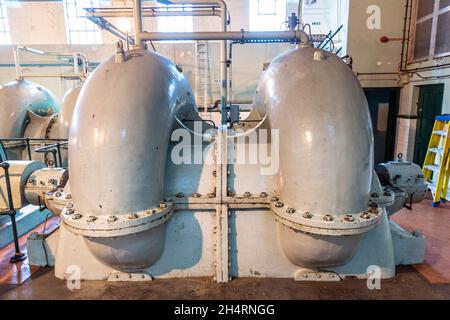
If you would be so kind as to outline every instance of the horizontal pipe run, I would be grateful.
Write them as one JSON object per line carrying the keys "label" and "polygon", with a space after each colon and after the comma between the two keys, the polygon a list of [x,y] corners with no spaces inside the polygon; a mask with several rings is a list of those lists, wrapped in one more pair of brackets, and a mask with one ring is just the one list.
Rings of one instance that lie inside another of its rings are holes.
{"label": "horizontal pipe run", "polygon": [[[199,10],[195,10],[189,11],[185,10],[173,11],[153,11],[155,10],[147,11],[143,11],[142,16],[145,17],[156,17],[179,16],[220,16],[222,12],[218,9],[203,9]],[[133,17],[133,11],[128,9],[120,11],[119,10],[94,12],[88,12],[86,15],[87,18],[95,17],[110,18],[129,17]]]}
{"label": "horizontal pipe run", "polygon": [[[45,78],[50,77],[57,77],[69,79],[83,79],[87,77],[88,67],[88,61],[85,54],[79,53],[75,53],[71,55],[66,54],[62,54],[51,52],[47,52],[40,50],[35,49],[24,46],[16,46],[13,50],[14,61],[15,65],[16,77],[17,80],[23,80],[24,78],[41,77]],[[59,60],[67,62],[72,63],[74,69],[74,73],[70,75],[64,74],[26,74],[22,72],[22,66],[20,58],[20,53],[21,51],[43,56],[55,57]],[[81,70],[79,65],[80,63],[83,67]]]}
{"label": "horizontal pipe run", "polygon": [[61,146],[68,145],[68,141],[60,143],[59,142],[55,144],[49,145],[43,147],[37,148],[34,150],[35,152],[40,153],[48,151],[51,149],[53,149],[57,148]]}
{"label": "horizontal pipe run", "polygon": [[72,79],[82,79],[87,77],[87,75],[83,73],[79,74],[63,74],[57,73],[37,74],[33,74],[21,73],[21,77],[24,78],[53,78]]}
{"label": "horizontal pipe run", "polygon": [[32,141],[47,142],[65,142],[68,140],[66,139],[61,139],[43,138],[0,138],[0,141],[7,142],[29,141],[32,142]]}
{"label": "horizontal pipe run", "polygon": [[44,56],[56,57],[64,59],[69,59],[73,58],[73,55],[56,53],[57,52],[47,52],[40,50],[23,46],[17,46],[16,49],[22,51]]}
{"label": "horizontal pipe run", "polygon": [[142,41],[185,41],[189,40],[204,41],[220,40],[224,41],[228,40],[233,41],[243,41],[241,42],[256,40],[263,40],[274,39],[298,41],[305,43],[309,43],[309,38],[307,34],[301,31],[282,31],[260,32],[247,32],[242,30],[237,32],[195,32],[191,33],[185,32],[172,33],[152,32],[143,32],[139,35]]}

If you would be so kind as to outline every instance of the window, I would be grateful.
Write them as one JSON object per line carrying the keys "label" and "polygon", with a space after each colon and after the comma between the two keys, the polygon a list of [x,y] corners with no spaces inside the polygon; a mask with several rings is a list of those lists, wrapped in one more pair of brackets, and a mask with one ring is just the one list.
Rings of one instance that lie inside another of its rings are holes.
{"label": "window", "polygon": [[250,31],[276,31],[284,29],[284,23],[286,20],[286,0],[250,0],[250,5],[249,9],[250,15]]}
{"label": "window", "polygon": [[[193,32],[193,16],[168,16],[166,17],[157,17],[157,24],[158,32]],[[183,5],[183,11],[192,11],[192,7],[188,5]],[[166,7],[166,11],[180,10],[180,8],[176,9],[171,9],[170,6],[165,5],[159,5],[162,7]],[[164,11],[163,9],[158,11]]]}
{"label": "window", "polygon": [[6,8],[5,0],[0,0],[0,45],[5,45],[10,44],[10,37],[9,26]]}
{"label": "window", "polygon": [[99,44],[102,42],[101,31],[96,25],[87,19],[85,17],[86,12],[84,8],[98,7],[98,0],[64,0],[64,5],[67,36],[69,44]]}
{"label": "window", "polygon": [[417,0],[415,4],[416,15],[415,18],[415,28],[412,33],[414,34],[412,46],[414,61],[425,60],[434,57],[440,57],[450,55],[450,33],[447,31],[450,30],[450,0]]}

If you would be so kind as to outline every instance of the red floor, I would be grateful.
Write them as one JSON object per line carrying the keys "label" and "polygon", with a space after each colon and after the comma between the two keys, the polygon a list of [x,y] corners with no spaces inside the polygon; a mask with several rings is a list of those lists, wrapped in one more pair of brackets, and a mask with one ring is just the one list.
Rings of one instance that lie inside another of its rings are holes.
{"label": "red floor", "polygon": [[426,280],[432,284],[450,284],[450,203],[441,204],[441,206],[436,208],[432,208],[432,201],[428,199],[423,202],[413,206],[413,211],[403,210],[392,217],[393,220],[404,228],[409,231],[419,230],[426,238],[425,263],[413,266]]}
{"label": "red floor", "polygon": [[[10,259],[15,254],[15,248],[13,243],[1,249],[0,250],[0,285],[13,284],[21,284],[31,276],[31,274],[37,271],[39,267],[30,266],[27,259],[21,262],[14,264],[9,263]],[[26,254],[27,249],[26,246],[26,241],[30,233],[35,232],[42,233],[44,228],[44,223],[43,223],[20,238],[19,242],[21,250],[21,252]],[[58,217],[51,217],[47,222],[45,227],[46,233],[50,232],[59,226],[60,221]]]}
{"label": "red floor", "polygon": [[[419,230],[426,238],[426,243],[425,264],[413,266],[426,280],[432,284],[446,284],[450,283],[450,203],[444,204],[437,208],[432,208],[430,199],[425,201],[414,206],[412,211],[405,209],[393,216],[393,220],[406,229],[410,231]],[[32,273],[37,271],[38,268],[29,266],[28,260],[15,264],[10,264],[9,259],[14,253],[14,245],[12,244],[0,250],[0,285],[5,284],[20,284],[24,281],[29,278]],[[20,242],[21,250],[26,254],[26,240],[30,232],[42,232],[43,225],[41,225],[20,238]],[[59,217],[52,217],[47,223],[46,231],[54,230],[59,224]]]}

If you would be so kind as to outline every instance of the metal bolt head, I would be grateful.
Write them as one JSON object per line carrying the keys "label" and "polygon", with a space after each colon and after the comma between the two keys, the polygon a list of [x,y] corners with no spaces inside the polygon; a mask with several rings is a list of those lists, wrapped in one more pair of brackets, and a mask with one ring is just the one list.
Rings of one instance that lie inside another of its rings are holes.
{"label": "metal bolt head", "polygon": [[71,208],[67,208],[66,211],[66,215],[70,215],[74,214],[74,210]]}
{"label": "metal bolt head", "polygon": [[308,219],[312,219],[313,217],[313,215],[311,213],[307,212],[303,214],[303,218]]}
{"label": "metal bolt head", "polygon": [[89,216],[87,220],[89,222],[95,222],[97,219],[97,217],[93,216]]}
{"label": "metal bolt head", "polygon": [[54,193],[55,197],[61,197],[61,192],[57,191],[56,193],[55,191],[55,195]]}
{"label": "metal bolt head", "polygon": [[265,192],[261,192],[260,195],[261,198],[267,198],[268,196],[269,195]]}
{"label": "metal bolt head", "polygon": [[330,215],[325,215],[323,218],[324,221],[331,222],[334,220],[334,217]]}
{"label": "metal bolt head", "polygon": [[280,202],[276,202],[275,206],[276,208],[280,208],[284,207],[284,203]]}
{"label": "metal bolt head", "polygon": [[368,212],[364,212],[360,217],[367,220],[371,218],[370,214]]}
{"label": "metal bolt head", "polygon": [[71,194],[67,194],[65,197],[65,199],[69,200],[72,199],[72,195]]}
{"label": "metal bolt head", "polygon": [[296,211],[296,209],[292,208],[288,208],[286,211],[286,213],[290,214],[294,214]]}
{"label": "metal bolt head", "polygon": [[378,209],[379,208],[373,207],[368,211],[372,214],[378,215],[379,214]]}
{"label": "metal bolt head", "polygon": [[115,216],[110,216],[109,218],[108,216],[107,222],[113,223],[114,222],[118,220],[119,219]]}
{"label": "metal bolt head", "polygon": [[128,218],[128,219],[132,220],[140,218],[138,217],[140,216],[136,213],[133,213],[129,215]]}
{"label": "metal bolt head", "polygon": [[376,199],[380,197],[378,193],[374,193],[370,196],[375,199]]}
{"label": "metal bolt head", "polygon": [[210,193],[206,196],[209,198],[215,198],[216,197],[216,193],[212,192],[213,193]]}
{"label": "metal bolt head", "polygon": [[235,197],[236,194],[235,193],[231,191],[227,191],[227,196],[230,197]]}
{"label": "metal bolt head", "polygon": [[212,174],[215,178],[217,176],[217,172],[215,169],[212,173]]}
{"label": "metal bolt head", "polygon": [[176,197],[179,198],[184,198],[185,195],[182,193],[177,193]]}
{"label": "metal bolt head", "polygon": [[279,198],[277,197],[272,197],[271,200],[271,202],[278,202],[279,200]]}
{"label": "metal bolt head", "polygon": [[350,222],[354,222],[355,220],[356,219],[352,216],[354,215],[348,214],[344,219],[345,221]]}
{"label": "metal bolt head", "polygon": [[167,208],[167,203],[163,201],[161,202],[160,203],[159,207],[165,209],[163,208]]}
{"label": "metal bolt head", "polygon": [[245,192],[244,195],[244,197],[248,198],[252,196],[253,195],[249,192]]}
{"label": "metal bolt head", "polygon": [[78,213],[76,214],[71,218],[74,220],[78,220],[82,218],[82,215]]}
{"label": "metal bolt head", "polygon": [[200,198],[201,196],[201,194],[199,193],[194,193],[193,196],[195,198]]}
{"label": "metal bolt head", "polygon": [[74,206],[75,205],[71,202],[72,203],[69,203],[65,206],[68,208],[73,208]]}

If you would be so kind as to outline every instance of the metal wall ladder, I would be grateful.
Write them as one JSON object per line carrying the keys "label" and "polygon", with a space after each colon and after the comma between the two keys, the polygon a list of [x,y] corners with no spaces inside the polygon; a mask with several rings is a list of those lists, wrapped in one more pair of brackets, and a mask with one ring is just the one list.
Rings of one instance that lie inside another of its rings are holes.
{"label": "metal wall ladder", "polygon": [[207,112],[207,107],[211,104],[210,93],[210,67],[209,50],[207,41],[197,41],[196,46],[196,91],[197,103],[200,112]]}
{"label": "metal wall ladder", "polygon": [[445,202],[447,199],[450,171],[449,151],[450,147],[450,115],[442,115],[437,117],[433,129],[423,167],[423,171],[427,184],[428,188],[431,192],[433,196],[433,207],[439,206],[441,202]]}

